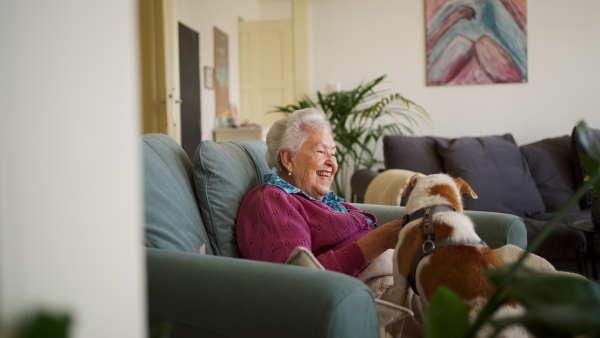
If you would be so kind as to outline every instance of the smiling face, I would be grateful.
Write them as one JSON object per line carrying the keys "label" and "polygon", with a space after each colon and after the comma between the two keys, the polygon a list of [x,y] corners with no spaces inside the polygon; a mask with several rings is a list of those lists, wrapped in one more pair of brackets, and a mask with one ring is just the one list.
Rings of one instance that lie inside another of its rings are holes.
{"label": "smiling face", "polygon": [[308,137],[297,154],[293,156],[290,151],[282,151],[280,155],[284,166],[292,174],[282,173],[282,179],[302,190],[310,196],[321,201],[330,191],[334,176],[338,168],[337,161],[335,157],[336,145],[331,134],[322,130],[308,131]]}

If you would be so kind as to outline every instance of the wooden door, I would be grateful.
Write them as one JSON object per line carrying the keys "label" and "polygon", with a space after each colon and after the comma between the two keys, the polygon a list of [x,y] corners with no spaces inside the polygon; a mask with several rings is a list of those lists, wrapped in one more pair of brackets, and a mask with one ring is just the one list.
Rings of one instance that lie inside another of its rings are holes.
{"label": "wooden door", "polygon": [[195,31],[179,22],[179,56],[181,104],[181,134],[182,146],[190,158],[193,159],[193,155],[201,140],[201,112],[200,83],[199,34]]}
{"label": "wooden door", "polygon": [[292,31],[292,20],[278,20],[272,21],[239,22],[240,79],[241,96],[240,111],[241,122],[247,121],[251,123],[256,123],[265,127],[269,127],[278,119],[286,115],[279,113],[267,113],[275,107],[294,103],[294,69]]}

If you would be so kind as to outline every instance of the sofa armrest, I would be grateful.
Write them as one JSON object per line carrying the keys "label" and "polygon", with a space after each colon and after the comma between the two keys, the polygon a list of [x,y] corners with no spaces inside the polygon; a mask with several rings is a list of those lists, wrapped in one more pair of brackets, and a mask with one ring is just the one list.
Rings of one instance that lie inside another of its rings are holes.
{"label": "sofa armrest", "polygon": [[315,270],[303,267],[246,260],[237,258],[203,255],[147,248],[148,304],[150,319],[153,324],[163,320],[171,321],[173,328],[171,337],[326,337],[378,337],[378,321],[373,296],[367,286],[355,278],[329,271]]}
{"label": "sofa armrest", "polygon": [[[477,234],[487,243],[490,248],[495,249],[505,245],[511,244],[526,250],[527,244],[527,235],[525,225],[521,218],[513,215],[493,212],[469,211],[465,211],[465,214],[473,220]],[[370,212],[376,215],[378,225],[384,224],[390,221],[402,218],[405,213],[405,208],[400,206],[390,206],[354,203],[352,204],[364,211]]]}

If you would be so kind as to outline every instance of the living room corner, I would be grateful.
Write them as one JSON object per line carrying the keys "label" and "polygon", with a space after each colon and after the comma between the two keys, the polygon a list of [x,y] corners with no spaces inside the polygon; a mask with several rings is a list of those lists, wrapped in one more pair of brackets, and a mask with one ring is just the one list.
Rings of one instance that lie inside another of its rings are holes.
{"label": "living room corner", "polygon": [[[478,85],[427,86],[427,63],[425,1],[361,0],[163,0],[179,5],[174,19],[199,33],[201,140],[205,151],[188,157],[172,138],[143,133],[170,133],[165,112],[148,119],[146,114],[164,102],[158,99],[148,70],[156,60],[142,61],[148,44],[140,32],[151,25],[143,0],[85,2],[64,0],[44,1],[7,0],[0,3],[0,42],[1,48],[0,85],[3,101],[0,123],[0,336],[13,333],[17,321],[38,310],[70,316],[72,337],[147,337],[150,332],[149,309],[165,309],[164,317],[177,318],[182,329],[201,327],[207,335],[244,336],[246,327],[272,333],[295,327],[291,336],[319,329],[320,336],[327,336],[330,318],[339,337],[361,336],[362,331],[351,332],[356,325],[376,337],[377,320],[373,298],[364,285],[332,272],[305,272],[301,267],[279,266],[239,259],[234,237],[235,209],[242,193],[270,170],[261,162],[265,144],[250,139],[234,145],[214,142],[213,133],[218,124],[216,92],[205,79],[205,71],[216,68],[214,32],[215,26],[229,37],[228,105],[239,110],[240,120],[253,119],[244,104],[239,22],[290,20],[302,9],[305,50],[293,52],[304,64],[303,90],[295,89],[292,104],[303,94],[347,90],[385,73],[384,89],[406,96],[427,110],[433,125],[415,128],[416,136],[449,139],[510,136],[512,150],[542,146],[561,138],[561,149],[566,149],[574,126],[583,119],[591,128],[600,129],[598,84],[600,52],[600,1],[527,0],[528,22],[527,46],[528,82]],[[185,249],[164,250],[150,245],[145,232],[148,190],[152,183],[161,184],[164,172],[173,175],[163,200],[153,200],[161,216],[170,216],[184,198],[194,218],[188,229],[199,237]],[[478,214],[483,220],[501,224],[489,237],[499,245],[525,246],[527,231],[520,216],[489,217]],[[404,216],[397,207],[370,206],[387,220]],[[217,179],[218,183],[204,197],[197,184]],[[372,169],[384,169],[384,144],[380,145],[374,157],[383,162]],[[144,172],[147,162],[164,170],[152,176]],[[365,309],[364,313],[355,314],[351,305],[337,306],[341,299]],[[225,195],[222,206],[210,204]],[[311,311],[316,301],[324,312]],[[240,167],[250,172],[247,176],[239,174]],[[203,304],[217,304],[208,311]],[[156,321],[164,314],[155,310]],[[224,217],[213,222],[212,214]],[[148,286],[149,274],[155,283]],[[264,282],[282,279],[273,285]],[[336,287],[343,283],[344,293]]]}

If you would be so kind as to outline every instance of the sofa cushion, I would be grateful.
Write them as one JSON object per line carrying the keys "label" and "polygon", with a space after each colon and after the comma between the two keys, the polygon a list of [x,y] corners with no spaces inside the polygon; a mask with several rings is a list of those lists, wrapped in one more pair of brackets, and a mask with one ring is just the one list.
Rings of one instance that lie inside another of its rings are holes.
{"label": "sofa cushion", "polygon": [[444,172],[444,169],[442,160],[436,151],[436,144],[438,140],[447,140],[443,138],[431,137],[418,137],[395,135],[386,135],[383,139],[383,149],[385,165],[386,169],[404,169],[421,173],[428,175]]}
{"label": "sofa cushion", "polygon": [[[520,147],[521,152],[526,160],[535,183],[544,203],[547,212],[553,212],[557,211],[564,206],[570,197],[575,193],[576,189],[574,174],[573,156],[570,136],[561,136],[563,137],[550,138],[529,144]],[[579,205],[575,205],[572,210],[580,210]]]}
{"label": "sofa cushion", "polygon": [[[581,146],[577,132],[577,128],[575,127],[572,132],[572,150],[574,166],[574,178],[578,189],[583,183],[585,178],[588,174],[580,154],[581,150]],[[594,197],[594,193],[590,190],[584,196],[580,201],[580,205],[582,209],[591,209]],[[591,129],[592,132],[597,142],[600,142],[600,129]]]}
{"label": "sofa cushion", "polygon": [[164,134],[145,134],[142,138],[144,178],[145,220],[145,245],[149,247],[169,250],[198,253],[203,245],[207,254],[212,254],[207,234],[201,219],[196,200],[192,178],[192,166],[189,158],[176,141]]}
{"label": "sofa cushion", "polygon": [[268,167],[265,159],[266,145],[264,141],[240,141],[216,143],[207,140],[202,142],[195,153],[193,162],[194,172],[194,182],[201,215],[207,231],[213,251],[218,255],[234,257],[240,257],[235,234],[235,225],[239,208],[245,196],[250,190],[263,182],[263,176],[272,170]]}
{"label": "sofa cushion", "polygon": [[444,162],[444,166],[448,173],[455,177],[461,177],[469,184],[478,195],[479,199],[466,198],[465,207],[470,210],[489,211],[508,213],[522,217],[536,215],[544,211],[544,204],[526,164],[511,133],[500,136],[472,137],[463,137],[446,141],[438,140],[437,149]]}

